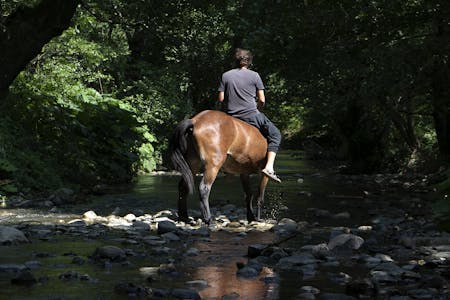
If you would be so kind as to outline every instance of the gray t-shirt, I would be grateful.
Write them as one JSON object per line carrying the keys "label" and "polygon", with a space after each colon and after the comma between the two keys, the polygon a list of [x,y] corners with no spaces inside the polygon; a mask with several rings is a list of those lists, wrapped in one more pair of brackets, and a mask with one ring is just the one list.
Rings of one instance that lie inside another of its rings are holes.
{"label": "gray t-shirt", "polygon": [[218,90],[225,93],[224,102],[225,112],[230,115],[239,118],[246,118],[251,117],[259,113],[256,102],[257,90],[264,90],[264,86],[259,74],[256,72],[251,70],[238,68],[225,72],[222,76]]}

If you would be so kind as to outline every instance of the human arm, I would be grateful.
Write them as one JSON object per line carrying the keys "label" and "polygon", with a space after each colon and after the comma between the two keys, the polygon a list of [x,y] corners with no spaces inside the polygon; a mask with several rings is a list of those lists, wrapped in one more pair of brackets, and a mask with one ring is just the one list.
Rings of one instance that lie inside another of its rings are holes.
{"label": "human arm", "polygon": [[257,108],[261,112],[265,104],[265,97],[264,90],[260,89],[262,90],[257,90],[257,101],[258,99]]}
{"label": "human arm", "polygon": [[216,109],[221,110],[222,110],[223,106],[224,97],[224,93],[223,91],[219,91],[218,96],[218,101],[216,105]]}
{"label": "human arm", "polygon": [[224,93],[223,91],[219,91],[218,98],[218,102],[221,103],[223,102],[224,98]]}

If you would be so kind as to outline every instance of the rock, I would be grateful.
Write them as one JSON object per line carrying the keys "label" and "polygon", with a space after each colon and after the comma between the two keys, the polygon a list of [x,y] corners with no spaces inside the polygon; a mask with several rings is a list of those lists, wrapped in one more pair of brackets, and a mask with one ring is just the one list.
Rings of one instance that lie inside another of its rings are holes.
{"label": "rock", "polygon": [[222,206],[221,210],[226,214],[230,214],[229,213],[234,211],[236,210],[236,206],[233,204],[227,204],[223,206]]}
{"label": "rock", "polygon": [[61,280],[69,281],[70,280],[77,280],[79,279],[81,275],[77,271],[69,270],[59,275],[58,278]]}
{"label": "rock", "polygon": [[337,214],[336,214],[331,217],[334,219],[340,220],[345,219],[350,219],[351,216],[349,212],[342,212]]}
{"label": "rock", "polygon": [[128,227],[132,225],[131,223],[124,219],[113,215],[108,217],[108,222],[106,225],[109,227]]}
{"label": "rock", "polygon": [[282,218],[278,223],[276,227],[284,230],[288,232],[294,232],[296,231],[298,226],[296,221],[293,220],[288,218]]}
{"label": "rock", "polygon": [[382,262],[380,258],[368,256],[368,257],[363,258],[364,261],[366,266],[370,268],[373,268],[380,264]]}
{"label": "rock", "polygon": [[380,284],[393,284],[397,282],[398,280],[396,277],[384,271],[380,271],[374,270],[375,271],[371,271],[370,274],[372,277],[372,279],[375,283]]}
{"label": "rock", "polygon": [[158,234],[162,234],[170,232],[173,232],[177,230],[177,227],[175,223],[171,221],[161,221],[156,224],[158,224],[157,229]]}
{"label": "rock", "polygon": [[143,238],[143,242],[149,245],[154,246],[159,246],[163,245],[167,243],[168,242],[162,239],[158,236],[147,236]]}
{"label": "rock", "polygon": [[11,283],[15,285],[19,285],[30,286],[37,283],[37,280],[31,272],[27,270],[24,270],[20,272],[17,277],[13,278],[11,281]]}
{"label": "rock", "polygon": [[124,219],[128,222],[132,223],[132,222],[136,220],[137,217],[133,214],[130,214],[132,213],[126,215],[122,218]]}
{"label": "rock", "polygon": [[90,210],[91,211],[88,211],[83,214],[83,218],[89,220],[94,221],[98,216],[94,211]]}
{"label": "rock", "polygon": [[314,257],[318,258],[319,259],[324,259],[331,254],[330,249],[329,249],[327,244],[323,243],[322,244],[314,245],[311,247],[311,251]]}
{"label": "rock", "polygon": [[323,300],[355,300],[357,299],[353,297],[348,295],[335,293],[323,293],[319,295],[318,299]]}
{"label": "rock", "polygon": [[314,295],[316,295],[320,293],[320,290],[318,288],[311,286],[303,286],[299,289],[303,292],[310,293]]}
{"label": "rock", "polygon": [[139,273],[140,271],[141,275],[148,277],[152,277],[152,278],[159,273],[159,267],[143,267],[139,268]]}
{"label": "rock", "polygon": [[76,257],[73,257],[72,262],[72,264],[79,265],[83,265],[85,262],[86,261],[82,258],[78,256],[74,256]]}
{"label": "rock", "polygon": [[0,275],[3,274],[16,274],[26,270],[28,270],[28,269],[25,265],[21,264],[0,264]]}
{"label": "rock", "polygon": [[75,219],[68,221],[68,223],[67,224],[74,227],[86,227],[87,225],[85,221],[80,219]]}
{"label": "rock", "polygon": [[259,273],[263,270],[264,266],[264,265],[257,260],[255,259],[253,259],[248,262],[247,266],[250,267],[254,269]]}
{"label": "rock", "polygon": [[344,285],[348,283],[352,280],[352,277],[345,273],[341,272],[337,274],[335,273],[328,273],[328,277],[331,281],[336,283],[340,285]]}
{"label": "rock", "polygon": [[406,271],[395,264],[394,263],[386,262],[388,263],[383,263],[379,265],[372,270],[370,272],[373,281],[378,284],[393,284],[397,282]]}
{"label": "rock", "polygon": [[202,280],[195,280],[191,281],[187,281],[186,284],[188,286],[194,288],[198,290],[201,290],[207,288],[209,286],[207,282],[208,281]]}
{"label": "rock", "polygon": [[247,253],[248,257],[253,258],[254,258],[261,255],[262,251],[268,247],[268,245],[266,244],[255,244],[248,246],[248,251]]}
{"label": "rock", "polygon": [[410,249],[414,249],[416,245],[415,239],[410,237],[405,236],[401,236],[403,237],[400,237],[398,243],[403,246]]}
{"label": "rock", "polygon": [[39,261],[28,261],[24,264],[27,268],[32,269],[37,269],[41,267],[42,267],[42,263]]}
{"label": "rock", "polygon": [[375,255],[375,259],[376,258],[380,259],[380,261],[385,262],[394,262],[394,260],[388,255],[379,253]]}
{"label": "rock", "polygon": [[297,271],[301,271],[302,276],[302,280],[309,280],[313,279],[316,275],[317,271],[317,264],[306,264],[308,265],[304,265],[297,267],[295,267],[293,268]]}
{"label": "rock", "polygon": [[237,270],[237,276],[248,278],[250,278],[255,277],[259,275],[259,272],[253,268],[248,266],[246,266]]}
{"label": "rock", "polygon": [[318,262],[318,261],[312,254],[308,253],[302,253],[283,258],[280,259],[277,265],[279,267],[281,267],[281,269],[288,269],[292,266],[299,266],[303,265],[314,264]]}
{"label": "rock", "polygon": [[137,230],[144,231],[149,231],[151,228],[150,224],[147,223],[142,221],[135,220],[132,224],[132,228]]}
{"label": "rock", "polygon": [[161,237],[167,241],[179,241],[180,239],[180,237],[176,234],[173,232],[168,232],[161,235]]}
{"label": "rock", "polygon": [[331,250],[335,253],[343,255],[352,253],[352,250],[356,250],[360,248],[363,244],[364,243],[364,239],[358,236],[351,234],[340,234],[330,240],[327,246]]}
{"label": "rock", "polygon": [[331,215],[331,214],[328,210],[320,209],[316,209],[315,208],[314,213],[315,216],[320,218],[320,217],[324,218],[332,216]]}
{"label": "rock", "polygon": [[226,300],[237,299],[241,296],[239,294],[235,292],[230,292],[232,293],[227,294],[223,296],[222,296],[221,300]]}
{"label": "rock", "polygon": [[198,256],[200,252],[199,249],[195,248],[191,248],[189,249],[185,252],[185,256]]}
{"label": "rock", "polygon": [[227,227],[232,228],[238,228],[242,226],[240,223],[241,222],[235,221],[231,221],[233,222],[229,222],[227,225]]}
{"label": "rock", "polygon": [[278,247],[275,247],[273,252],[271,253],[269,257],[274,261],[276,262],[280,260],[282,258],[287,257],[290,255],[287,253],[282,249]]}
{"label": "rock", "polygon": [[94,254],[94,257],[98,259],[108,259],[114,261],[123,261],[126,259],[126,255],[124,250],[115,246],[104,246],[97,248]]}
{"label": "rock", "polygon": [[13,227],[7,226],[0,226],[0,245],[10,244],[23,243],[29,242],[29,241],[25,236],[23,232]]}
{"label": "rock", "polygon": [[447,283],[447,281],[442,277],[438,275],[432,275],[424,278],[422,287],[424,288],[441,289],[445,287]]}
{"label": "rock", "polygon": [[158,269],[158,273],[161,274],[169,274],[177,272],[175,265],[172,263],[168,263],[170,264],[161,264]]}
{"label": "rock", "polygon": [[156,218],[166,218],[174,216],[173,212],[169,210],[165,210],[157,212],[154,216]]}
{"label": "rock", "polygon": [[411,289],[413,290],[408,290],[407,294],[413,298],[414,299],[436,299],[434,293],[429,289]]}
{"label": "rock", "polygon": [[361,296],[372,297],[376,296],[376,290],[374,285],[371,280],[367,279],[357,279],[350,282],[346,285],[346,294],[354,296],[358,298],[361,298]]}
{"label": "rock", "polygon": [[302,300],[315,300],[316,298],[314,294],[307,292],[302,292],[304,293],[300,293],[295,299]]}
{"label": "rock", "polygon": [[375,271],[384,271],[394,276],[400,276],[406,271],[394,263],[390,262],[385,262],[387,263],[383,263],[373,269]]}
{"label": "rock", "polygon": [[336,237],[342,234],[348,234],[350,233],[350,229],[347,227],[335,227],[331,229],[330,236],[330,240],[331,240]]}
{"label": "rock", "polygon": [[192,230],[191,233],[194,236],[209,237],[211,233],[211,231],[208,227],[204,226],[201,227],[195,230]]}
{"label": "rock", "polygon": [[166,247],[156,247],[152,249],[152,253],[155,255],[169,255],[170,253],[170,252],[174,251],[174,249]]}
{"label": "rock", "polygon": [[373,227],[369,225],[361,225],[363,226],[359,226],[357,229],[362,232],[368,232],[372,231]]}
{"label": "rock", "polygon": [[186,289],[175,289],[171,292],[171,296],[175,299],[192,300],[200,300],[201,298],[197,291]]}
{"label": "rock", "polygon": [[267,276],[260,279],[260,280],[266,284],[279,284],[280,282],[280,278],[277,276]]}
{"label": "rock", "polygon": [[[114,289],[115,293],[122,295],[126,295],[130,298],[147,298],[151,296],[152,296],[152,290],[149,288],[142,286],[138,286],[132,283],[119,283],[114,286]],[[168,296],[166,295],[162,295],[162,297]],[[157,290],[156,288],[154,292],[156,291]],[[153,294],[156,296],[158,295]]]}

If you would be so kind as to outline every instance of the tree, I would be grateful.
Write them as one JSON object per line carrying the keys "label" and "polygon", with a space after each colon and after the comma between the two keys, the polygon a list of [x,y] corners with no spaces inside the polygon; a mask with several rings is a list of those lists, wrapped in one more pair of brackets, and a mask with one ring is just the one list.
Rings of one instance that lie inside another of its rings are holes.
{"label": "tree", "polygon": [[[9,15],[1,19],[0,28],[0,64],[2,67],[0,70],[0,100],[7,92],[8,88],[16,77],[25,67],[41,50],[44,45],[52,38],[61,34],[69,25],[80,0],[42,0],[35,3],[31,2],[32,6],[20,6]],[[2,1],[2,11],[9,4]],[[27,1],[22,1],[21,5],[27,3]]]}

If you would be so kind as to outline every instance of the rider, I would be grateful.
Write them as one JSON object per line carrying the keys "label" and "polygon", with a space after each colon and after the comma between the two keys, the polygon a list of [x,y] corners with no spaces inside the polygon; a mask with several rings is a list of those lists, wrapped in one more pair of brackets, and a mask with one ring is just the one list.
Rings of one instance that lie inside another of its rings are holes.
{"label": "rider", "polygon": [[271,179],[280,183],[281,181],[274,171],[274,163],[281,141],[281,134],[278,129],[261,111],[265,103],[264,86],[259,74],[249,69],[252,63],[253,56],[249,50],[237,48],[235,52],[235,60],[236,68],[228,71],[223,74],[220,81],[218,100],[220,104],[225,104],[223,107],[225,112],[232,116],[240,119],[258,128],[268,141],[267,158],[267,162],[265,168],[261,171]]}

